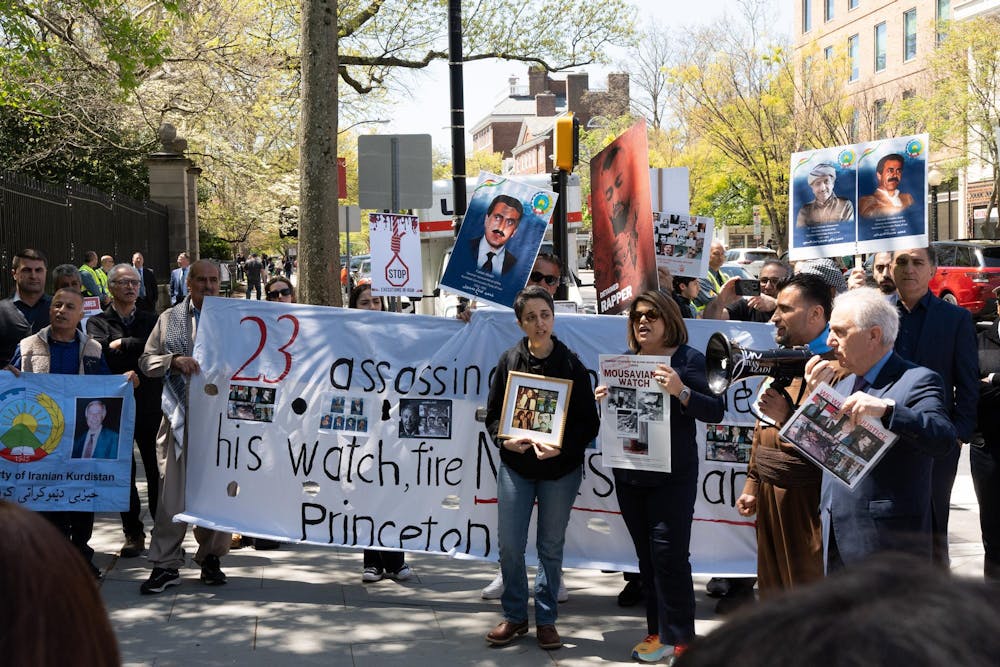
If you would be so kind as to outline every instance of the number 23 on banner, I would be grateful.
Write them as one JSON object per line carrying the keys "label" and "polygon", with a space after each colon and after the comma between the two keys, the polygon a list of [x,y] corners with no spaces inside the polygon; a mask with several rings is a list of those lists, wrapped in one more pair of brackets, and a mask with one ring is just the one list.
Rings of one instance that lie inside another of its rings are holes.
{"label": "number 23 on banner", "polygon": [[[246,322],[256,324],[259,334],[259,342],[255,351],[234,374],[231,379],[235,381],[263,382],[273,384],[281,382],[290,372],[292,365],[292,355],[287,351],[294,342],[299,332],[299,320],[291,314],[283,314],[277,318],[278,322],[285,320],[291,323],[292,329],[285,342],[278,347],[277,351],[282,357],[284,361],[284,368],[277,378],[269,378],[261,373],[255,375],[243,374],[246,369],[259,357],[267,344],[268,338],[268,328],[262,318],[255,316],[245,316],[240,321],[241,325]],[[277,337],[278,332],[274,332]],[[284,339],[279,337],[279,341]]]}

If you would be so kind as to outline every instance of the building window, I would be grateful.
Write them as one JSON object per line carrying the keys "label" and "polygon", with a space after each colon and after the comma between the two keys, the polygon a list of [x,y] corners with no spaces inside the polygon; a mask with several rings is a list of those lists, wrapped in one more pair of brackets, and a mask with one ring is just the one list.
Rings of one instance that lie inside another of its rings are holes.
{"label": "building window", "polygon": [[848,0],[848,10],[852,10],[858,7],[859,3],[859,0]]}
{"label": "building window", "polygon": [[802,32],[805,33],[811,31],[812,19],[812,0],[802,0]]}
{"label": "building window", "polygon": [[823,53],[825,60],[829,61],[834,58],[834,46],[828,46],[823,49]]}
{"label": "building window", "polygon": [[859,77],[859,35],[853,35],[848,38],[848,53],[850,64],[850,81],[856,81]]}
{"label": "building window", "polygon": [[886,36],[887,32],[886,23],[882,22],[875,26],[874,31],[874,54],[875,58],[874,65],[875,72],[880,72],[886,69]]}
{"label": "building window", "polygon": [[904,61],[908,61],[916,57],[917,53],[917,20],[916,9],[912,9],[904,12]]}
{"label": "building window", "polygon": [[874,106],[874,133],[876,137],[880,139],[886,137],[886,103],[885,99],[880,99],[875,101]]}
{"label": "building window", "polygon": [[834,0],[824,0],[824,21],[828,22],[834,19]]}
{"label": "building window", "polygon": [[937,0],[936,15],[937,26],[938,26],[936,35],[938,44],[946,38],[947,33],[942,27],[942,23],[949,20],[951,15],[950,8],[950,0]]}

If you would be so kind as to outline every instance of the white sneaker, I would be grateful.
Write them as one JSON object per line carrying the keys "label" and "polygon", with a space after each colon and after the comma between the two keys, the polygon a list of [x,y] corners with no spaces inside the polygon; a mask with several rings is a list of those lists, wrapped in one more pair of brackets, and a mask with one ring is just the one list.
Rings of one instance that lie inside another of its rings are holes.
{"label": "white sneaker", "polygon": [[560,603],[564,603],[568,601],[569,597],[568,591],[565,585],[564,578],[561,578],[560,585],[557,596],[557,601]]}
{"label": "white sneaker", "polygon": [[401,582],[409,580],[412,576],[412,570],[405,562],[400,569],[395,572],[387,571],[385,575],[389,578]]}
{"label": "white sneaker", "polygon": [[505,589],[502,573],[502,571],[498,571],[496,576],[491,583],[482,590],[481,597],[488,600],[499,599],[502,595]]}
{"label": "white sneaker", "polygon": [[376,582],[382,580],[383,576],[383,572],[379,568],[373,567],[368,567],[363,570],[362,579],[363,582],[368,583]]}

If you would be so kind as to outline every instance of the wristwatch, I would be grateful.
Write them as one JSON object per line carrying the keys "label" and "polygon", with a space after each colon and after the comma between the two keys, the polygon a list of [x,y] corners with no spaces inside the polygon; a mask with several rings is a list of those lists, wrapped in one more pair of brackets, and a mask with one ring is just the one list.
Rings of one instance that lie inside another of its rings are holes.
{"label": "wristwatch", "polygon": [[889,428],[892,422],[896,405],[894,399],[884,399],[886,403],[885,411],[881,418],[881,423],[885,428]]}
{"label": "wristwatch", "polygon": [[678,395],[678,399],[682,404],[688,401],[692,393],[690,388],[685,386]]}

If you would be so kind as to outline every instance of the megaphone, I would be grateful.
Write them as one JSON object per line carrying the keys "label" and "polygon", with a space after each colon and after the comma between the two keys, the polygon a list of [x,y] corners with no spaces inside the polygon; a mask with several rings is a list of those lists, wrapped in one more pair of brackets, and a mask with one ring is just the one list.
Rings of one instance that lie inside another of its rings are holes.
{"label": "megaphone", "polygon": [[758,376],[770,376],[776,380],[771,386],[787,387],[791,380],[804,375],[806,363],[815,354],[807,347],[780,348],[762,351],[752,350],[741,347],[720,332],[716,332],[710,337],[706,351],[706,367],[709,389],[716,395],[723,395],[732,383],[747,377]]}

